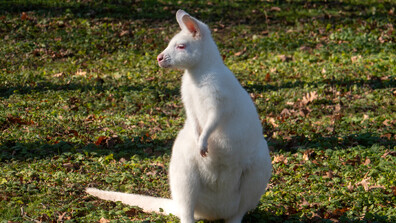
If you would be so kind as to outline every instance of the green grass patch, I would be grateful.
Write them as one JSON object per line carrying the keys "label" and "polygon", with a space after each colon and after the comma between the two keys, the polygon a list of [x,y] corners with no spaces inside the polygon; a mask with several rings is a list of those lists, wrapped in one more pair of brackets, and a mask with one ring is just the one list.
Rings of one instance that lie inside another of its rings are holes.
{"label": "green grass patch", "polygon": [[89,186],[132,193],[169,197],[167,173],[172,143],[184,122],[184,113],[179,94],[181,71],[159,69],[155,58],[166,46],[169,40],[178,29],[174,16],[177,9],[182,8],[209,24],[224,60],[254,100],[264,127],[264,134],[269,142],[274,166],[273,178],[257,209],[245,216],[244,222],[396,222],[396,121],[396,27],[395,4],[392,0],[372,1],[267,1],[258,3],[245,1],[189,1],[181,3],[174,1],[62,1],[18,0],[20,1],[0,1],[0,220],[16,222],[43,221],[86,222],[110,220],[114,222],[155,222],[178,221],[176,217],[142,213],[139,209],[116,203],[99,200],[84,194],[84,188]]}

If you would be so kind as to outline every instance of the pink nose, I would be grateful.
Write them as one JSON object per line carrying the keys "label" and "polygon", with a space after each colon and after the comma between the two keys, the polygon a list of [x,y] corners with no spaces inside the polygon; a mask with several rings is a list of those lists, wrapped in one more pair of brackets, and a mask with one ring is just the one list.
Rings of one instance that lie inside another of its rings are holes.
{"label": "pink nose", "polygon": [[159,62],[163,61],[164,57],[164,55],[162,53],[157,56],[157,61]]}

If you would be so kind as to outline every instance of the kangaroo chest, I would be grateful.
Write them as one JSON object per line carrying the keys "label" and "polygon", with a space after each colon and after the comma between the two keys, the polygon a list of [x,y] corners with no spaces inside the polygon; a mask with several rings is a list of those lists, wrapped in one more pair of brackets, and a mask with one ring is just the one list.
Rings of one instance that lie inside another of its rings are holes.
{"label": "kangaroo chest", "polygon": [[200,86],[193,82],[193,81],[189,76],[183,78],[182,88],[181,90],[183,103],[187,114],[187,119],[194,119],[202,128],[207,119],[207,115],[209,110],[214,109],[218,106],[218,92],[216,92],[216,87],[212,84]]}

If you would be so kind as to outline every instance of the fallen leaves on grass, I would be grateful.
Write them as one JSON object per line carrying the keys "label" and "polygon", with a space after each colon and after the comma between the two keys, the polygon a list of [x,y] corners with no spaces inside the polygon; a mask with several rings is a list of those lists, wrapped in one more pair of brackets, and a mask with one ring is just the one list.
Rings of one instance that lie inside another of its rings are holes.
{"label": "fallen leaves on grass", "polygon": [[264,80],[267,82],[270,82],[271,80],[271,78],[270,73],[267,73]]}
{"label": "fallen leaves on grass", "polygon": [[381,157],[381,158],[385,158],[390,155],[391,156],[396,156],[396,151],[391,151],[387,150]]}
{"label": "fallen leaves on grass", "polygon": [[247,48],[242,49],[244,50],[234,53],[234,56],[240,56],[246,52]]}
{"label": "fallen leaves on grass", "polygon": [[281,61],[284,62],[289,62],[293,60],[293,57],[291,56],[284,55],[280,55],[278,56]]}
{"label": "fallen leaves on grass", "polygon": [[99,146],[103,146],[107,148],[112,148],[117,144],[122,143],[122,140],[116,135],[114,135],[110,137],[106,136],[101,136],[96,140],[95,145]]}
{"label": "fallen leaves on grass", "polygon": [[26,12],[22,12],[21,14],[21,18],[20,16],[21,20],[27,20],[29,18],[27,13]]}
{"label": "fallen leaves on grass", "polygon": [[103,217],[99,220],[99,223],[108,223],[111,221]]}
{"label": "fallen leaves on grass", "polygon": [[58,78],[65,76],[64,75],[64,73],[62,72],[58,73],[56,73],[52,75],[53,77]]}
{"label": "fallen leaves on grass", "polygon": [[104,144],[104,143],[107,138],[107,136],[100,136],[95,143],[95,145],[100,145]]}
{"label": "fallen leaves on grass", "polygon": [[369,190],[369,181],[371,178],[372,177],[367,177],[369,178],[366,178],[356,184],[358,187],[359,185],[363,186],[364,190],[367,191]]}
{"label": "fallen leaves on grass", "polygon": [[314,92],[310,92],[306,94],[305,94],[301,101],[302,105],[307,105],[312,102],[316,100],[317,98],[318,100],[318,95],[316,91],[312,91]]}
{"label": "fallen leaves on grass", "polygon": [[125,212],[125,213],[128,217],[132,217],[137,215],[141,213],[142,213],[144,212],[137,208],[131,208],[131,209]]}
{"label": "fallen leaves on grass", "polygon": [[4,130],[8,128],[13,125],[21,125],[19,126],[28,125],[33,125],[36,123],[31,120],[27,120],[18,116],[8,115],[6,119],[3,123],[0,123],[1,125],[0,130]]}
{"label": "fallen leaves on grass", "polygon": [[276,128],[280,125],[278,125],[273,117],[269,117],[268,120],[268,122],[274,127]]}
{"label": "fallen leaves on grass", "polygon": [[338,218],[342,216],[342,215],[350,209],[346,207],[344,208],[335,209],[334,211],[328,212],[325,213],[324,216],[325,219],[329,219],[333,222],[339,222]]}
{"label": "fallen leaves on grass", "polygon": [[77,76],[81,76],[85,77],[87,73],[87,72],[80,69],[76,71],[75,75]]}
{"label": "fallen leaves on grass", "polygon": [[282,163],[287,164],[288,162],[288,161],[287,157],[282,154],[283,155],[278,155],[274,156],[272,163]]}
{"label": "fallen leaves on grass", "polygon": [[270,8],[270,11],[274,11],[279,12],[281,11],[281,8],[274,6]]}

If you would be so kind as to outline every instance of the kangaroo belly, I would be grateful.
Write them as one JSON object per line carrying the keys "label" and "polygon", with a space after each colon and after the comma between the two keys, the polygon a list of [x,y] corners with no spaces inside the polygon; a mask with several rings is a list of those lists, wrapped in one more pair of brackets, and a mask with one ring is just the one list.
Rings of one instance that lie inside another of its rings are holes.
{"label": "kangaroo belly", "polygon": [[199,167],[202,188],[198,198],[195,210],[196,214],[205,218],[206,219],[218,219],[230,217],[237,212],[239,208],[241,192],[240,191],[240,182],[242,175],[242,169],[237,163],[232,163],[235,165],[225,165],[218,161],[214,163],[205,163]]}

